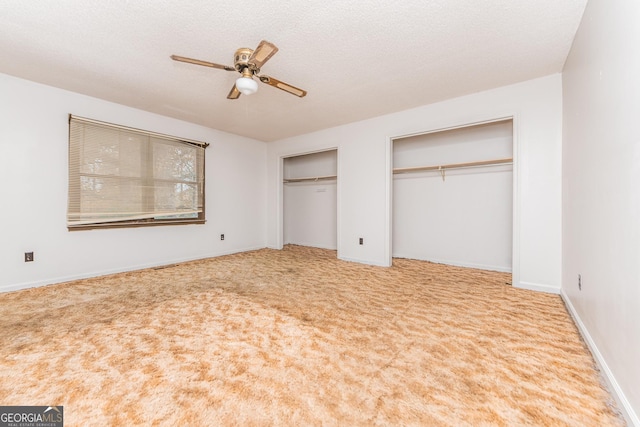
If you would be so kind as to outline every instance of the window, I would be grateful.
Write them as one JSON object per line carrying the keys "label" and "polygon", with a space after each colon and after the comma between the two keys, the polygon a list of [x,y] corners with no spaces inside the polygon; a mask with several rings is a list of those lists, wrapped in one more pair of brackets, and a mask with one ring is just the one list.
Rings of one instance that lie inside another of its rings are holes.
{"label": "window", "polygon": [[70,230],[105,227],[113,227],[204,223],[204,151],[208,144],[91,120],[70,115],[69,126],[69,191],[67,225]]}

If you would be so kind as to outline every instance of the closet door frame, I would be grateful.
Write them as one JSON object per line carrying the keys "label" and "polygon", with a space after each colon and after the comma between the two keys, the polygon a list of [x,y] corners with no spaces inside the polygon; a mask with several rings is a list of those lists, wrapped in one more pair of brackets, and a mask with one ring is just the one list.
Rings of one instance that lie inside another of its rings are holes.
{"label": "closet door frame", "polygon": [[331,147],[327,147],[309,151],[293,152],[281,155],[279,159],[278,172],[278,198],[277,203],[278,209],[277,228],[277,249],[282,249],[284,245],[284,169],[284,161],[288,158],[332,151],[336,151],[336,193],[337,219],[336,223],[337,245],[337,255],[340,256],[340,232],[341,228],[340,219],[341,193],[340,172],[340,149],[336,146]]}
{"label": "closet door frame", "polygon": [[517,287],[520,282],[520,168],[520,153],[518,139],[518,129],[519,121],[515,113],[475,119],[463,122],[445,123],[439,126],[428,127],[414,132],[390,136],[387,138],[386,149],[387,170],[386,189],[385,236],[385,257],[388,266],[392,266],[393,242],[393,147],[394,140],[475,126],[506,121],[512,121],[513,182],[512,187],[513,195],[512,218],[512,285]]}

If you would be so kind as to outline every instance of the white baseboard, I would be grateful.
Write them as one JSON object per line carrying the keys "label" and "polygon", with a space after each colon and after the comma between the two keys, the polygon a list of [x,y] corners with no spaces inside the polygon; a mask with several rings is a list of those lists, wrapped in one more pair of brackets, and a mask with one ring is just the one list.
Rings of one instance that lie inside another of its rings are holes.
{"label": "white baseboard", "polygon": [[[384,267],[390,267],[389,263],[379,262],[373,262],[369,260],[363,259],[352,258],[340,256],[339,250],[338,252],[338,259],[343,261],[352,262],[369,265],[379,266]],[[267,246],[267,248],[280,250],[282,249],[275,246]],[[305,245],[296,243],[295,245],[305,246],[320,247],[316,245]],[[326,249],[337,250],[336,248],[321,248]]]}
{"label": "white baseboard", "polygon": [[66,282],[108,275],[139,270],[175,264],[202,259],[211,258],[238,253],[256,250],[265,248],[263,246],[259,246],[220,252],[212,254],[204,254],[200,256],[168,260],[131,266],[124,268],[109,269],[100,271],[84,273],[75,275],[61,276],[54,278],[8,285],[0,287],[0,293],[8,292]]}
{"label": "white baseboard", "polygon": [[541,292],[556,294],[560,294],[561,289],[558,287],[546,284],[540,284],[529,282],[525,282],[521,281],[517,283],[513,283],[513,286],[517,288],[531,290]]}
{"label": "white baseboard", "polygon": [[343,261],[352,262],[369,265],[384,267],[390,267],[387,263],[381,262],[377,262],[369,260],[353,258],[338,256],[338,260],[339,259]]}
{"label": "white baseboard", "polygon": [[333,250],[333,251],[337,250],[337,246],[331,246],[321,245],[313,243],[296,243],[290,242],[288,243],[283,244],[285,245],[289,245],[289,244],[293,245],[309,247],[317,248],[322,249]]}
{"label": "white baseboard", "polygon": [[512,269],[509,267],[473,263],[459,262],[447,260],[435,259],[417,258],[414,256],[409,256],[401,254],[393,254],[393,258],[397,258],[414,259],[426,261],[439,264],[443,264],[460,267],[471,268],[492,271],[511,273]]}
{"label": "white baseboard", "polygon": [[567,308],[578,328],[583,338],[587,344],[606,381],[610,391],[618,404],[619,408],[628,424],[636,427],[640,427],[640,419],[629,402],[594,341],[590,335],[588,330],[582,321],[578,313],[565,292],[561,290],[560,294]]}

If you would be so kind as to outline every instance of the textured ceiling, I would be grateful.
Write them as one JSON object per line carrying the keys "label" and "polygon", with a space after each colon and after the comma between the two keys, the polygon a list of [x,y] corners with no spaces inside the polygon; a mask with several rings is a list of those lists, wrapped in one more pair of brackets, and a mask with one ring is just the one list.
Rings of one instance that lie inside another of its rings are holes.
{"label": "textured ceiling", "polygon": [[[264,141],[271,141],[435,102],[561,71],[583,12],[587,0],[414,0],[396,1],[374,0],[326,0],[321,2],[252,0],[108,0],[1,0],[0,5],[0,72]],[[225,98],[239,74],[169,60],[172,53],[233,66],[233,54],[238,47],[255,48],[262,38],[272,42],[281,50],[262,67],[262,72],[308,91],[306,98],[299,98],[261,83],[258,93],[231,101]]]}

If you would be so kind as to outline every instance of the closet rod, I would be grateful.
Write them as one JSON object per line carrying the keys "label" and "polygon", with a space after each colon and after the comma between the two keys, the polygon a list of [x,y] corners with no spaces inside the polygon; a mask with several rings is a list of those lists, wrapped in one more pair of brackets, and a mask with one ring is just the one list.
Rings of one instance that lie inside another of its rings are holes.
{"label": "closet rod", "polygon": [[326,180],[336,179],[338,175],[328,175],[326,176],[311,177],[295,178],[287,178],[283,180],[284,183],[299,182],[306,182]]}
{"label": "closet rod", "polygon": [[401,168],[397,168],[393,169],[393,173],[405,173],[426,171],[430,171],[434,170],[439,171],[447,169],[462,168],[485,166],[497,165],[504,164],[511,164],[514,160],[511,158],[507,158],[505,159],[496,159],[492,160],[480,161],[461,163],[449,164],[434,166],[413,167]]}

